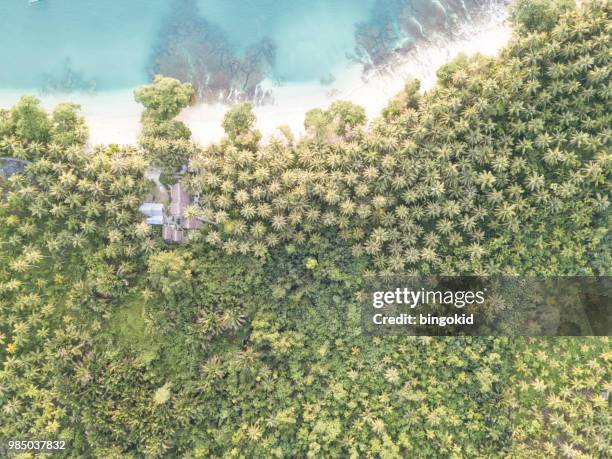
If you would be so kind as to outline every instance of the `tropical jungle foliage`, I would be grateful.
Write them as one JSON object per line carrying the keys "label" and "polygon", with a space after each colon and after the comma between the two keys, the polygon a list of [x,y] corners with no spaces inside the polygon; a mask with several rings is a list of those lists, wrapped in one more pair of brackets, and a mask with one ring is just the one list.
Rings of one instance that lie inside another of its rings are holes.
{"label": "tropical jungle foliage", "polygon": [[[422,94],[413,80],[369,126],[361,108],[344,101],[306,115],[307,135],[297,140],[285,128],[273,139],[263,142],[249,104],[234,107],[225,118],[226,139],[203,148],[192,142],[187,127],[173,118],[192,100],[192,87],[161,76],[134,95],[145,106],[140,148],[110,146],[86,148],[87,130],[76,105],[62,104],[49,116],[33,97],[24,97],[13,109],[0,111],[0,156],[30,161],[25,171],[0,180],[0,449],[11,439],[63,439],[68,448],[57,457],[227,457],[248,458],[289,457],[436,457],[591,458],[612,456],[609,406],[611,353],[609,338],[486,338],[372,337],[361,334],[358,296],[365,273],[450,274],[609,275],[611,265],[612,86],[610,64],[612,7],[606,1],[553,10],[551,26],[531,27],[533,16],[521,1],[516,8],[517,34],[498,58],[463,57],[440,69],[438,87]],[[201,201],[188,210],[208,222],[182,245],[164,244],[157,228],[146,225],[138,208],[151,184],[143,178],[147,167],[158,166],[174,178],[186,162],[190,166],[180,179]],[[49,457],[48,453],[21,452],[17,457]],[[536,14],[551,12],[534,1]]]}

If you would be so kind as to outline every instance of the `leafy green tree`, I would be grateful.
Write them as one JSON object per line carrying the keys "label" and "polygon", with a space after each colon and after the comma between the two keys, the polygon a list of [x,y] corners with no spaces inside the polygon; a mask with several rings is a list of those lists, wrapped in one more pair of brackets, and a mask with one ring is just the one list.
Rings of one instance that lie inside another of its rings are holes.
{"label": "leafy green tree", "polygon": [[63,145],[74,145],[83,146],[87,142],[88,136],[88,130],[84,118],[79,115],[80,105],[71,103],[61,103],[53,110],[52,117],[52,132],[51,134],[53,142]]}
{"label": "leafy green tree", "polygon": [[172,78],[156,75],[152,84],[139,87],[133,91],[135,100],[144,106],[143,119],[150,118],[159,121],[170,120],[178,115],[182,109],[186,107],[193,101],[194,91],[190,83],[184,83]]}
{"label": "leafy green tree", "polygon": [[[409,109],[412,110],[417,110],[419,105],[420,95],[420,80],[412,79],[405,84],[404,88],[393,100],[389,102],[388,106],[383,109],[382,114],[384,118],[397,117]],[[443,78],[440,74],[442,68],[438,72],[438,84],[442,83]]]}
{"label": "leafy green tree", "polygon": [[469,61],[468,56],[464,53],[459,53],[453,60],[448,63],[443,65],[437,70],[436,75],[438,79],[438,84],[449,85],[452,81],[453,76],[457,71],[466,69]]}
{"label": "leafy green tree", "polygon": [[[192,100],[194,92],[191,84],[181,84],[178,80],[157,75],[152,84],[139,87],[134,92],[135,100],[143,104],[145,108],[142,115],[142,127],[139,142],[153,166],[157,166],[165,177],[173,177],[188,161],[194,150],[192,143],[190,142],[191,132],[184,123],[174,119]],[[169,180],[174,183],[174,179]]]}
{"label": "leafy green tree", "polygon": [[261,137],[261,133],[254,128],[256,118],[252,111],[252,104],[248,102],[231,107],[225,115],[222,125],[230,141],[245,147],[255,148]]}
{"label": "leafy green tree", "polygon": [[48,116],[45,110],[40,107],[40,101],[32,96],[22,96],[17,105],[12,110],[12,124],[16,134],[25,141],[30,142],[43,142],[49,139],[51,128],[51,124]]}
{"label": "leafy green tree", "polygon": [[5,109],[0,109],[0,137],[4,138],[9,135],[12,131],[13,125],[12,121],[11,110]]}
{"label": "leafy green tree", "polygon": [[171,251],[159,252],[151,256],[148,260],[148,278],[151,284],[160,290],[164,297],[171,298],[175,298],[190,292],[192,273],[189,261],[181,252]]}
{"label": "leafy green tree", "polygon": [[312,132],[320,136],[324,134],[328,130],[329,124],[329,119],[324,110],[319,108],[315,108],[306,112],[305,116],[304,125],[306,131]]}
{"label": "leafy green tree", "polygon": [[146,153],[148,158],[154,166],[158,167],[165,176],[171,178],[170,183],[176,183],[174,175],[186,164],[195,151],[195,147],[191,141],[191,132],[183,122],[175,120],[159,121],[152,119],[145,119],[142,124],[142,128],[140,138],[140,144]]}
{"label": "leafy green tree", "polygon": [[313,132],[319,137],[331,134],[342,136],[364,125],[366,118],[365,109],[348,101],[334,101],[327,110],[315,109],[308,111],[305,116],[304,125],[307,131]]}
{"label": "leafy green tree", "polygon": [[543,32],[550,31],[558,21],[560,16],[571,9],[575,8],[575,2],[572,0],[514,0],[511,6],[511,18],[521,29],[527,32]]}
{"label": "leafy green tree", "polygon": [[341,135],[346,134],[348,130],[354,129],[363,126],[366,120],[366,116],[365,109],[348,101],[334,101],[327,110],[327,114],[334,124],[336,134]]}

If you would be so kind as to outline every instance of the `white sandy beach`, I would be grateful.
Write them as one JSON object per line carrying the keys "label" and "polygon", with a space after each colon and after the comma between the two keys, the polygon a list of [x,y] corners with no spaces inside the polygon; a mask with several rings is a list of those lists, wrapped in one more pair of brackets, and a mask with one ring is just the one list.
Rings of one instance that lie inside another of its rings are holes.
{"label": "white sandy beach", "polygon": [[[330,86],[322,86],[318,81],[304,84],[292,84],[275,88],[270,81],[263,82],[264,89],[272,89],[274,96],[274,104],[254,107],[257,118],[257,127],[265,138],[277,132],[277,126],[288,125],[296,136],[303,132],[304,113],[313,108],[325,107],[335,100],[349,100],[364,107],[370,119],[376,117],[391,97],[401,90],[407,78],[419,78],[423,91],[432,88],[436,81],[436,70],[462,52],[468,54],[480,53],[494,55],[507,43],[511,35],[506,12],[501,8],[488,15],[482,24],[467,26],[456,34],[453,40],[440,37],[430,37],[428,43],[421,45],[400,61],[364,78],[360,66],[353,66],[340,75],[336,75],[336,81]],[[90,130],[90,144],[136,144],[140,126],[141,107],[134,102],[131,89],[90,95],[82,94],[58,95],[38,95],[44,107],[51,110],[59,101],[72,101],[80,104]],[[223,136],[222,119],[228,107],[223,104],[198,104],[183,111],[179,118],[187,124],[192,131],[194,139],[203,144],[219,140]],[[0,91],[0,107],[9,108],[20,98],[20,91]]]}

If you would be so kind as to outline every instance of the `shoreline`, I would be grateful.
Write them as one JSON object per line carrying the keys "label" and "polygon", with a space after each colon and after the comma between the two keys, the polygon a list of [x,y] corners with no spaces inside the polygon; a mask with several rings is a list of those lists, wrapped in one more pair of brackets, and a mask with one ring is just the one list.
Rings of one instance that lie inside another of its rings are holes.
{"label": "shoreline", "polygon": [[[390,99],[402,89],[407,78],[418,78],[421,82],[421,91],[429,90],[436,85],[436,70],[460,53],[494,55],[508,42],[512,32],[507,20],[506,8],[500,7],[488,12],[484,19],[478,23],[467,24],[455,32],[453,38],[438,34],[384,67],[364,74],[359,63],[351,66],[338,76],[333,84],[325,86],[318,82],[289,84],[285,86],[274,86],[270,80],[263,80],[262,89],[272,89],[275,103],[253,107],[257,119],[256,128],[260,130],[264,140],[276,134],[279,126],[288,126],[296,137],[304,133],[303,122],[306,111],[315,108],[325,108],[336,100],[348,100],[365,108],[369,122],[379,115]],[[7,108],[15,104],[22,94],[32,94],[39,98],[43,107],[51,111],[59,102],[74,102],[79,104],[90,131],[89,145],[108,144],[121,144],[136,145],[139,133],[141,106],[133,100],[133,89],[122,89],[93,95],[76,93],[51,95],[12,90],[0,90],[0,108]],[[225,104],[207,104],[201,103],[183,110],[178,118],[190,128],[193,139],[203,145],[220,140],[224,133],[222,126],[223,116],[230,106]]]}

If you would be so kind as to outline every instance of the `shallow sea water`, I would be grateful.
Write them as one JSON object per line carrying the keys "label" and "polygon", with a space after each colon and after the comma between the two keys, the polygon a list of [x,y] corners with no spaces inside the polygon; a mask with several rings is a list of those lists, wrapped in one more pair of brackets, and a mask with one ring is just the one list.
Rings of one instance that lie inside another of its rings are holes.
{"label": "shallow sea water", "polygon": [[58,83],[72,76],[72,80],[78,80],[86,87],[95,85],[97,89],[116,89],[139,84],[147,79],[146,68],[150,49],[160,18],[168,9],[168,2],[161,0],[43,0],[30,5],[28,0],[0,0],[0,63],[0,88],[39,89],[47,84]]}
{"label": "shallow sea water", "polygon": [[221,32],[237,53],[265,37],[275,45],[275,58],[271,76],[289,82],[317,80],[346,65],[347,55],[355,46],[355,24],[371,19],[377,0],[41,0],[31,5],[27,0],[0,0],[0,71],[0,89],[57,90],[77,89],[87,91],[109,90],[133,87],[148,80],[150,61],[167,17],[186,2],[195,2],[199,15]]}
{"label": "shallow sea water", "polygon": [[352,52],[355,45],[355,26],[371,17],[376,0],[198,0],[199,10],[203,16],[226,32],[232,44],[241,50],[266,37],[272,40],[276,47],[276,58],[274,66],[274,76],[292,82],[318,79],[346,64],[346,54]]}

